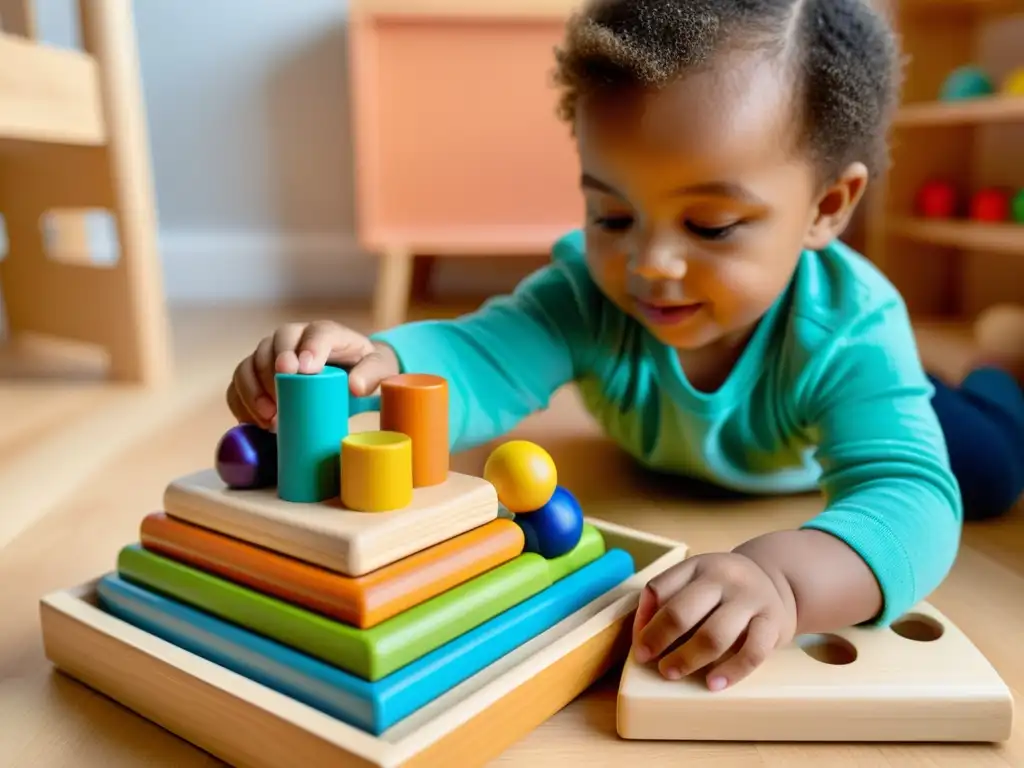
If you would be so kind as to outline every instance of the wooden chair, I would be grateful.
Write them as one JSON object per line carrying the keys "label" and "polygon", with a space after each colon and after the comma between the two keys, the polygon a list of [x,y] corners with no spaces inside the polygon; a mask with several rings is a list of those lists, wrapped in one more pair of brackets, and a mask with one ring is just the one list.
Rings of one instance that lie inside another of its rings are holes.
{"label": "wooden chair", "polygon": [[[110,380],[151,386],[166,382],[170,373],[169,333],[157,238],[157,216],[131,0],[79,0],[82,50],[67,50],[38,43],[32,0],[0,0],[0,211],[7,227],[8,253],[0,262],[0,282],[10,335],[29,333],[94,344],[107,350]],[[90,256],[84,211],[105,210],[114,222],[119,254],[116,264],[99,263]]]}

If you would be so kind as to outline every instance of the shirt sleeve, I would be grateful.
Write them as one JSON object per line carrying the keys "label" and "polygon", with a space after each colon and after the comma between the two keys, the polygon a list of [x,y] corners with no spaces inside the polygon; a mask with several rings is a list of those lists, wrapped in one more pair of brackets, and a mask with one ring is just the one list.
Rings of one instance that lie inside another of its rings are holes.
{"label": "shirt sleeve", "polygon": [[806,414],[819,446],[817,459],[822,469],[821,485],[827,502],[824,511],[804,526],[833,534],[855,550],[873,571],[883,592],[884,608],[872,623],[885,627],[932,592],[946,578],[958,551],[963,513],[958,485],[951,471],[943,432],[931,403],[933,388],[921,365],[909,319],[901,301],[894,301],[836,335],[816,360],[806,392]]}
{"label": "shirt sleeve", "polygon": [[[449,388],[449,442],[454,453],[478,445],[507,433],[525,417],[547,407],[553,394],[576,376],[583,359],[595,341],[587,318],[593,299],[589,276],[577,261],[559,259],[529,276],[509,295],[489,299],[479,310],[456,319],[408,323],[370,336],[374,340],[388,344],[397,353],[401,372],[431,373],[446,378]],[[557,244],[555,249],[571,247],[567,241]]]}

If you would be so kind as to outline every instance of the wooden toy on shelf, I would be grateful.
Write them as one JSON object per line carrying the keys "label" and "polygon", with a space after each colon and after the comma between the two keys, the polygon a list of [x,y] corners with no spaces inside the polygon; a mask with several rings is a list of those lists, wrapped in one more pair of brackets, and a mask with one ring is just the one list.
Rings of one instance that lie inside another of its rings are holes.
{"label": "wooden toy on shelf", "polygon": [[995,223],[1008,221],[1010,217],[1010,195],[1005,189],[991,187],[986,187],[978,190],[972,195],[969,214],[971,219],[975,221]]}
{"label": "wooden toy on shelf", "polygon": [[922,185],[918,191],[915,200],[915,207],[918,215],[925,218],[940,219],[952,218],[958,214],[958,192],[956,187],[952,182],[942,179],[933,179]]}
{"label": "wooden toy on shelf", "polygon": [[940,93],[940,99],[947,101],[955,101],[978,98],[991,95],[995,92],[995,86],[989,74],[983,69],[977,66],[966,65],[952,71],[943,83]]}
{"label": "wooden toy on shelf", "polygon": [[1018,67],[1010,72],[1004,79],[1001,91],[1005,96],[1024,96],[1024,67]]}

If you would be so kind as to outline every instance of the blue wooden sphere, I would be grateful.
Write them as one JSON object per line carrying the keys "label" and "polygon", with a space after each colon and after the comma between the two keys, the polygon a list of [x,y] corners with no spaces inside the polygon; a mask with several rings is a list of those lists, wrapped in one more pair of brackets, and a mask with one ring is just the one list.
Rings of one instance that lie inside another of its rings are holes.
{"label": "blue wooden sphere", "polygon": [[538,535],[534,527],[527,517],[522,515],[516,515],[514,521],[520,528],[524,535],[524,543],[523,552],[540,554],[541,550]]}
{"label": "blue wooden sphere", "polygon": [[523,530],[526,541],[524,551],[537,553],[549,559],[561,556],[571,551],[581,540],[583,529],[583,512],[576,498],[562,486],[557,486],[549,501],[541,507],[531,512],[517,514],[515,520]]}

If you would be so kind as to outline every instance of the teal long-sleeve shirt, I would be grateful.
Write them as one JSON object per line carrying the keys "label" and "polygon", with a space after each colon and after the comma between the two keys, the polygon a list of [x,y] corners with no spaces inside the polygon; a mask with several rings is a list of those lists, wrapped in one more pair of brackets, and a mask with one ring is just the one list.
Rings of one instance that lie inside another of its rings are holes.
{"label": "teal long-sleeve shirt", "polygon": [[765,316],[728,379],[718,390],[707,394],[690,386],[675,354],[600,293],[585,267],[583,234],[573,231],[554,245],[552,263],[525,279],[512,294],[491,299],[477,311],[457,319],[411,323],[373,335],[395,349],[402,371],[439,374],[449,382],[451,447],[454,452],[503,436],[529,414],[546,408],[557,389],[574,381],[588,410],[610,437],[637,460],[655,470],[690,476],[745,493],[778,494],[820,489],[826,498],[824,510],[804,525],[837,536],[858,552],[877,576],[885,606],[873,623],[885,626],[934,590],[949,572],[958,549],[962,519],[961,500],[931,398],[933,390],[921,365],[907,312],[899,293],[868,261],[838,241],[823,250],[803,252],[791,284]]}

